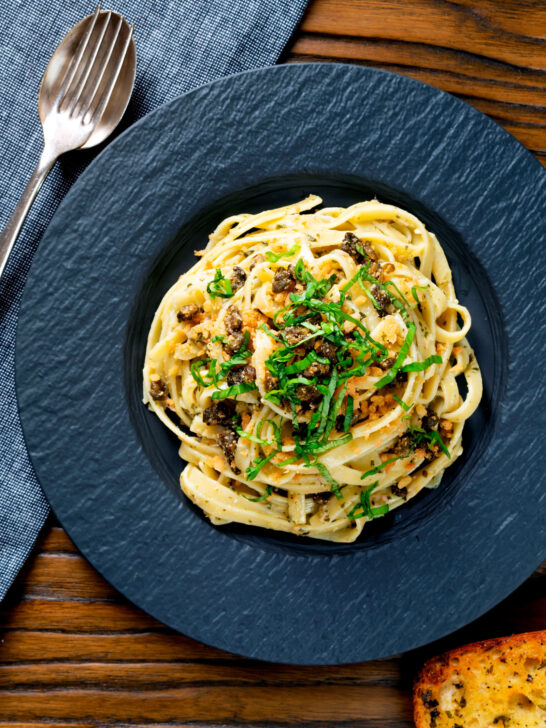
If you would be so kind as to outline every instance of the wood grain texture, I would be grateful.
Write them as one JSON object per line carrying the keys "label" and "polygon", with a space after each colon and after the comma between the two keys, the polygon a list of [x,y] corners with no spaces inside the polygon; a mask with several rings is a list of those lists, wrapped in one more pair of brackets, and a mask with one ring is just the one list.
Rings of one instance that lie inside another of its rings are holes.
{"label": "wood grain texture", "polygon": [[[466,628],[434,644],[393,659],[340,667],[294,667],[256,663],[207,647],[168,630],[120,597],[85,561],[60,527],[51,520],[25,568],[0,609],[0,728],[89,728],[108,725],[204,728],[208,726],[356,726],[363,728],[408,728],[412,725],[410,696],[413,675],[427,657],[465,642],[546,627],[546,564],[502,604]],[[314,0],[282,61],[340,61],[364,64],[405,74],[453,93],[503,125],[546,165],[546,3],[528,0]]]}
{"label": "wood grain texture", "polygon": [[546,3],[533,1],[457,0],[319,0],[311,4],[287,57],[286,61],[343,61],[368,65],[404,74],[446,90],[473,105],[502,125],[546,165]]}

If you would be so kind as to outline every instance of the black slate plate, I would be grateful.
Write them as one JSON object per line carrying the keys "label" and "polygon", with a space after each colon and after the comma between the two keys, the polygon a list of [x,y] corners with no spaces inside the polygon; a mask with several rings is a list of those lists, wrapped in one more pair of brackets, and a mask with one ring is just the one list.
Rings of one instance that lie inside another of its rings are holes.
{"label": "black slate plate", "polygon": [[[74,186],[51,223],[35,260],[22,302],[17,343],[17,386],[22,423],[33,463],[56,515],[85,556],[123,594],[161,621],[203,642],[250,657],[292,663],[342,663],[389,656],[438,638],[480,615],[518,586],[546,556],[543,507],[545,491],[541,449],[545,408],[541,354],[544,337],[544,261],[539,249],[546,212],[544,171],[528,152],[497,125],[455,98],[408,78],[361,67],[313,64],[278,67],[237,75],[197,90],[153,112],[108,147]],[[297,200],[311,191],[322,195],[326,204],[347,204],[375,195],[411,210],[439,235],[452,266],[459,298],[470,308],[474,320],[471,339],[483,371],[485,389],[482,404],[465,429],[465,455],[448,471],[441,486],[375,523],[357,545],[331,545],[232,526],[215,529],[184,498],[177,483],[181,466],[172,437],[141,404],[140,374],[148,325],[163,292],[189,264],[215,224],[227,214],[263,209]]]}

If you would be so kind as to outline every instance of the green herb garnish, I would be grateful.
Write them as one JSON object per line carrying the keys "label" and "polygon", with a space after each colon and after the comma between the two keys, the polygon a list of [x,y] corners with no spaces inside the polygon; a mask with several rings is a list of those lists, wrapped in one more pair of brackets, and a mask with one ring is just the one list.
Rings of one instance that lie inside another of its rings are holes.
{"label": "green herb garnish", "polygon": [[271,494],[273,491],[273,487],[269,485],[268,485],[266,489],[265,493],[260,496],[255,498],[247,496],[245,494],[241,494],[248,500],[254,502],[261,502],[268,498]]}
{"label": "green herb garnish", "polygon": [[411,304],[404,295],[398,287],[394,282],[389,280],[384,285],[385,289],[386,289],[390,286],[394,288],[398,295],[400,299],[404,302],[406,306],[411,307],[409,308],[415,307],[415,304]]}
{"label": "green herb garnish", "polygon": [[394,283],[389,281],[386,285],[367,272],[368,265],[360,270],[361,285],[364,290],[363,282],[364,280],[372,283],[377,286],[388,295],[392,303],[399,311],[404,321],[406,321],[408,317],[408,313],[402,301],[401,301],[389,291],[387,287],[388,283],[396,287]]}
{"label": "green herb garnish", "polygon": [[[227,361],[222,362],[218,371],[216,369],[217,363],[217,359],[206,359],[195,361],[190,364],[190,371],[192,376],[197,383],[199,388],[217,385],[219,381],[222,381],[233,367],[244,365],[251,354],[248,346],[250,339],[250,335],[249,331],[245,331],[242,345],[236,354]],[[213,392],[212,399],[221,399],[230,395],[224,394],[219,394],[219,392]],[[207,374],[203,376],[198,369],[209,364]],[[221,339],[225,337],[218,336],[213,338],[212,341]],[[228,390],[221,390],[222,393]],[[255,384],[252,388],[254,390]]]}
{"label": "green herb garnish", "polygon": [[301,246],[295,244],[290,250],[281,252],[276,254],[269,251],[265,253],[265,256],[268,261],[273,263],[277,262],[281,259],[291,257],[295,254],[299,252]]}
{"label": "green herb garnish", "polygon": [[417,289],[421,290],[425,290],[429,287],[428,285],[424,286],[420,286],[414,285],[411,289],[411,293],[416,303],[415,305],[419,305],[420,303],[418,296],[416,292]]}
{"label": "green herb garnish", "polygon": [[268,455],[260,459],[260,457],[254,461],[254,465],[247,468],[246,472],[246,476],[248,480],[254,480],[264,465],[270,461],[279,451],[275,450]]}
{"label": "green herb garnish", "polygon": [[[375,385],[378,389],[393,381],[398,371],[421,371],[438,360],[431,356],[423,363],[404,364],[416,332],[416,324],[409,319],[408,309],[414,307],[392,280],[383,283],[369,273],[370,259],[340,290],[340,298],[338,302],[324,300],[338,278],[334,273],[328,279],[316,279],[306,268],[302,258],[295,263],[294,272],[297,280],[304,285],[303,291],[289,294],[289,304],[276,312],[273,318],[272,330],[263,325],[262,330],[280,345],[266,359],[267,370],[277,381],[277,387],[265,395],[264,399],[290,408],[294,430],[294,455],[277,467],[300,461],[307,467],[315,467],[330,486],[336,497],[341,498],[341,487],[324,464],[318,461],[317,456],[350,442],[352,435],[350,431],[354,408],[354,399],[347,395],[347,381],[350,377],[363,375],[369,366],[385,359],[389,354],[387,347],[373,338],[362,320],[341,309],[347,293],[352,286],[358,283],[374,304],[379,305],[366,285],[372,283],[384,291],[407,324],[407,333],[393,366]],[[263,439],[260,434],[263,423],[259,423],[255,434],[238,432],[263,447],[276,447],[268,456],[257,458],[247,470],[247,477],[253,480],[264,465],[283,449],[279,428],[275,425],[275,443]],[[314,386],[320,401],[307,424],[305,437],[299,435],[298,413],[301,402],[297,393],[299,385]],[[302,345],[318,336],[336,347],[336,359],[331,361],[312,350],[303,356],[296,353]],[[377,517],[388,512],[388,506],[370,507],[369,496],[376,483],[363,491],[354,517]],[[316,361],[330,366],[330,372],[328,377],[306,377],[301,374]],[[308,328],[308,334],[291,343],[283,331],[294,326]],[[339,412],[343,410],[344,402],[343,433],[339,438],[330,439]],[[285,252],[265,254],[269,262],[277,262],[282,257],[289,257],[297,252],[297,245]],[[379,472],[391,462],[405,456],[390,459],[361,476],[367,478]],[[349,337],[343,330],[344,322],[350,322],[355,327]],[[406,412],[412,408],[398,398],[394,398]]]}
{"label": "green herb garnish", "polygon": [[248,347],[250,340],[250,332],[246,330],[243,337],[243,342],[239,350],[228,360],[221,364],[216,380],[219,381],[225,378],[230,370],[234,367],[244,365],[249,357],[251,356],[251,352]]}
{"label": "green herb garnish", "polygon": [[331,491],[332,491],[338,500],[342,500],[342,493],[341,495],[340,485],[332,476],[328,470],[326,466],[318,461],[309,464],[314,466],[321,474],[325,480],[329,483]]}
{"label": "green herb garnish", "polygon": [[336,418],[345,398],[347,389],[347,382],[345,382],[336,399],[333,406],[328,413],[324,430],[323,441],[327,440],[335,424]]}
{"label": "green herb garnish", "polygon": [[335,448],[345,444],[353,439],[352,433],[349,432],[344,435],[334,440],[328,441],[323,444],[319,444],[311,449],[314,455],[321,454]]}
{"label": "green herb garnish", "polygon": [[394,395],[392,395],[396,402],[402,407],[404,411],[408,412],[412,407],[414,405],[409,405],[402,401],[400,398],[393,394]]}
{"label": "green herb garnish", "polygon": [[319,422],[317,432],[317,437],[320,437],[325,430],[328,418],[328,410],[334,393],[337,386],[338,374],[337,369],[334,370],[328,384],[324,397],[321,403]]}
{"label": "green herb garnish", "polygon": [[437,443],[442,451],[449,459],[451,458],[450,453],[442,439],[440,435],[436,430],[433,430],[428,434],[432,443]]}
{"label": "green herb garnish", "polygon": [[211,396],[213,400],[219,400],[227,398],[235,398],[237,395],[252,391],[257,389],[257,385],[253,382],[246,382],[231,386],[226,389],[214,391]]}
{"label": "green herb garnish", "polygon": [[401,455],[402,456],[397,456],[386,461],[364,473],[361,477],[361,480],[363,480],[370,476],[378,473],[391,463],[409,456],[405,456]]}
{"label": "green herb garnish", "polygon": [[212,299],[217,297],[228,298],[234,296],[233,292],[231,282],[224,277],[220,269],[216,269],[214,279],[208,283],[206,289]]}
{"label": "green herb garnish", "polygon": [[379,381],[375,383],[375,387],[379,389],[391,383],[395,379],[396,375],[408,353],[416,331],[416,326],[413,322],[409,322],[407,328],[407,333],[396,359],[390,371],[383,377]]}
{"label": "green herb garnish", "polygon": [[350,394],[347,398],[346,410],[343,425],[343,431],[345,432],[349,430],[352,420],[353,414],[354,402],[353,398]]}
{"label": "green herb garnish", "polygon": [[407,431],[411,434],[412,440],[412,446],[414,450],[422,444],[426,444],[428,446],[437,444],[447,457],[450,458],[450,453],[438,432],[436,430],[426,431],[422,428],[418,427],[409,426]]}
{"label": "green herb garnish", "polygon": [[[215,371],[216,363],[216,359],[205,359],[192,362],[190,365],[190,371],[192,376],[198,385],[198,388],[211,386],[216,383],[216,376]],[[208,372],[205,376],[201,375],[198,369],[209,364]],[[204,378],[208,376],[208,381]]]}
{"label": "green herb garnish", "polygon": [[241,426],[236,426],[236,431],[239,436],[247,439],[257,444],[265,446],[274,446],[276,442],[272,441],[264,440],[258,436],[247,432],[240,427]]}
{"label": "green herb garnish", "polygon": [[286,368],[286,374],[288,375],[296,373],[303,371],[313,363],[317,362],[324,364],[330,364],[329,360],[316,354],[316,352],[312,351],[305,356],[302,360],[298,361],[291,365]]}
{"label": "green herb garnish", "polygon": [[369,520],[386,515],[389,511],[389,505],[387,504],[381,506],[373,507],[370,504],[370,498],[371,492],[378,486],[379,481],[376,482],[366,487],[360,494],[360,502],[355,505],[348,514],[348,517],[352,519],[357,519],[365,517]]}
{"label": "green herb garnish", "polygon": [[267,335],[275,341],[282,344],[282,340],[278,337],[269,329],[265,323],[263,323],[259,328]]}
{"label": "green herb garnish", "polygon": [[437,355],[431,355],[422,362],[415,362],[405,365],[400,368],[400,371],[405,372],[415,372],[422,371],[426,369],[433,364],[442,364],[442,358]]}
{"label": "green herb garnish", "polygon": [[282,450],[282,440],[279,428],[277,424],[272,420],[268,419],[264,419],[259,422],[257,428],[257,434],[259,438],[261,435],[261,430],[264,424],[267,423],[271,425],[273,429],[274,433],[275,440],[278,450]]}

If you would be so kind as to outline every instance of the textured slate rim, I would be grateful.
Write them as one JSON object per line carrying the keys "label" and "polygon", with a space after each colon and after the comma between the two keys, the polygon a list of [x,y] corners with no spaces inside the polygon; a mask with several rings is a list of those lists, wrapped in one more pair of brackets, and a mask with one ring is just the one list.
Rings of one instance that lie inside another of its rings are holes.
{"label": "textured slate rim", "polygon": [[[534,247],[536,221],[545,218],[545,172],[527,151],[497,125],[453,97],[408,78],[371,69],[337,64],[304,64],[238,74],[192,92],[152,113],[123,134],[95,160],[62,203],[41,244],[23,298],[17,340],[17,383],[21,418],[32,461],[54,511],[81,551],[116,588],[159,620],[203,642],[250,657],[290,663],[339,663],[378,658],[410,649],[454,630],[493,606],[523,581],[545,557],[540,503],[544,500],[543,474],[537,457],[544,393],[529,391],[529,383],[541,375],[540,334],[513,303],[522,300],[543,308],[544,270],[539,270]],[[433,522],[376,548],[328,557],[262,549],[239,541],[201,521],[162,481],[144,454],[123,399],[124,339],[131,311],[154,261],[185,224],[214,199],[286,174],[362,174],[421,202],[449,224],[485,267],[501,307],[508,350],[504,368],[507,385],[497,409],[494,436],[473,471],[471,486],[465,483]]]}

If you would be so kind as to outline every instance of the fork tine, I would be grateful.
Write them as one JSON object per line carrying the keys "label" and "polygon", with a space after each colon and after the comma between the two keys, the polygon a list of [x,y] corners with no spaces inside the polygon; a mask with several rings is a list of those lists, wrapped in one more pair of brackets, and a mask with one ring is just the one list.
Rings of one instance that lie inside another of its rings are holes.
{"label": "fork tine", "polygon": [[84,34],[80,40],[77,50],[64,74],[63,78],[54,102],[54,107],[60,110],[61,105],[65,97],[67,90],[75,75],[94,29],[101,7],[99,3]]}
{"label": "fork tine", "polygon": [[108,11],[105,20],[96,40],[94,41],[94,45],[82,68],[82,72],[74,88],[71,93],[72,99],[68,109],[69,114],[73,117],[75,108],[83,93],[92,70],[96,62],[112,16],[112,11]]}
{"label": "fork tine", "polygon": [[83,119],[85,123],[85,116],[90,113],[89,121],[99,121],[107,105],[115,86],[124,63],[134,30],[134,23],[129,27],[129,31],[115,69],[109,80],[108,84],[103,91],[94,109],[91,108],[91,104],[96,99],[92,99],[92,101]]}
{"label": "fork tine", "polygon": [[123,16],[119,16],[117,25],[109,45],[102,53],[100,64],[97,63],[97,69],[93,69],[95,72],[95,78],[91,85],[91,89],[86,93],[80,104],[80,116],[85,117],[87,112],[97,93],[111,58],[124,22]]}

